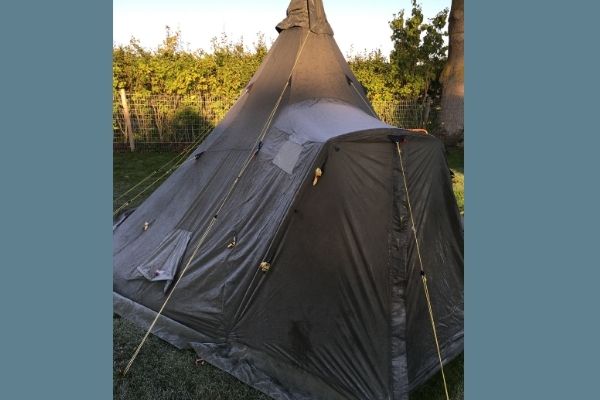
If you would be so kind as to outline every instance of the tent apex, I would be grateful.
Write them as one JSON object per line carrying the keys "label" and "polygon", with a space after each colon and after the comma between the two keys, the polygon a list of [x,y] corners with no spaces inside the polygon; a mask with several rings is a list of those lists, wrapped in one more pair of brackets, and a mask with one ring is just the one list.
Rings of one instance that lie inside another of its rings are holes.
{"label": "tent apex", "polygon": [[291,0],[291,1],[287,9],[287,17],[276,26],[276,30],[280,32],[284,30],[296,27],[301,27],[310,29],[313,33],[333,35],[333,31],[327,20],[324,9],[322,0]]}

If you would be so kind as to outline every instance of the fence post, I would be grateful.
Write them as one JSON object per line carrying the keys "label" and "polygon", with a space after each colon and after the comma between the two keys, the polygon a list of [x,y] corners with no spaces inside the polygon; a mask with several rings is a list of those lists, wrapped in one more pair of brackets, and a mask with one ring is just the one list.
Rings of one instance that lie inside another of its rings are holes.
{"label": "fence post", "polygon": [[423,120],[422,124],[423,124],[422,128],[427,129],[427,125],[429,121],[429,117],[431,104],[432,102],[431,98],[427,97],[426,96],[425,103],[425,107],[423,116]]}
{"label": "fence post", "polygon": [[121,101],[124,113],[124,116],[126,124],[126,137],[128,137],[131,151],[135,151],[135,145],[134,138],[131,121],[129,111],[128,105],[126,97],[125,89],[120,89],[120,93]]}

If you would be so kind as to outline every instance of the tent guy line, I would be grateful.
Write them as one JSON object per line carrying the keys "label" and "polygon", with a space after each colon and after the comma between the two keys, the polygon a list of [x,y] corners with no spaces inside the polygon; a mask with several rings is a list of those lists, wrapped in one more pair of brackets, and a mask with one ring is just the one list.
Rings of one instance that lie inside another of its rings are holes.
{"label": "tent guy line", "polygon": [[446,399],[450,400],[444,369],[437,332],[430,296],[428,288],[426,274],[424,270],[418,237],[413,214],[404,166],[400,144],[400,139],[392,138],[395,143],[399,159],[406,196],[407,205],[411,222],[411,230],[412,230],[416,247],[423,286],[433,333],[437,353],[440,365],[440,369],[445,393]]}
{"label": "tent guy line", "polygon": [[172,166],[156,180],[145,187],[142,191],[132,198],[128,200],[113,212],[113,217],[130,204],[139,196],[144,193],[163,177],[175,169],[181,166],[186,161],[180,162],[183,160],[190,154],[195,147],[199,145],[204,138],[204,134],[185,148],[184,150],[152,172],[115,199],[116,200],[120,200],[150,178],[160,172],[168,166]]}
{"label": "tent guy line", "polygon": [[262,141],[267,133],[267,132],[270,127],[276,112],[278,109],[285,93],[285,92],[289,86],[295,69],[306,44],[312,31],[308,30],[296,57],[295,61],[293,65],[288,78],[280,94],[278,99],[262,129],[261,133],[255,142],[255,146],[259,146],[258,149],[262,146]]}
{"label": "tent guy line", "polygon": [[347,78],[348,82],[352,87],[356,93],[357,95],[363,102],[367,107],[368,111],[369,110],[373,117],[379,119],[378,115],[375,112],[371,104],[369,104],[366,100],[360,93],[354,83],[351,79]]}
{"label": "tent guy line", "polygon": [[[163,303],[159,310],[136,349],[123,372],[123,377],[127,374],[161,315],[175,290],[191,264],[212,228],[217,219],[220,212],[226,203],[242,176],[260,148],[260,144],[264,138],[272,122],[274,116],[289,85],[291,78],[310,35],[312,31],[308,30],[296,57],[288,78],[275,105],[272,110],[255,143],[250,150],[250,154],[223,199],[205,231],[199,240],[181,273]],[[263,267],[262,261],[259,268],[266,272]]]}

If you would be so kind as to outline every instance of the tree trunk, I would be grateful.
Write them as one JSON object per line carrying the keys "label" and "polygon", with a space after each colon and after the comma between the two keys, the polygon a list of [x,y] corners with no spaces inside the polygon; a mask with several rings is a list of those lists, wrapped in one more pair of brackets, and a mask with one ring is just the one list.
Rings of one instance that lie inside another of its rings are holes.
{"label": "tree trunk", "polygon": [[452,0],[449,22],[449,44],[448,59],[445,65],[440,78],[443,87],[441,105],[442,136],[448,144],[453,145],[462,141],[464,136],[464,0]]}

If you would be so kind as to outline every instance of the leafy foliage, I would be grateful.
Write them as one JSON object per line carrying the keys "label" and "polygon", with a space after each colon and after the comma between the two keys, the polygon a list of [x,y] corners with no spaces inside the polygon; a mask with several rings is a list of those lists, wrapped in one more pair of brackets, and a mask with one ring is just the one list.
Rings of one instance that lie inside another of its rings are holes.
{"label": "leafy foliage", "polygon": [[[155,135],[159,141],[171,141],[194,137],[198,130],[204,131],[212,122],[220,120],[238,97],[243,89],[262,62],[267,52],[267,46],[261,34],[250,49],[242,41],[233,42],[224,34],[219,38],[213,38],[210,53],[203,50],[191,51],[184,49],[180,31],[172,31],[167,26],[165,39],[156,50],[148,50],[142,47],[137,39],[132,38],[128,45],[117,46],[113,48],[113,91],[116,99],[118,90],[125,89],[129,96],[130,106],[134,106],[135,116],[133,129],[137,139],[141,139],[140,132]],[[119,125],[117,117],[113,131],[124,132],[124,127]],[[118,101],[113,103],[113,114],[118,115],[120,107]]]}
{"label": "leafy foliage", "polygon": [[[210,52],[200,49],[193,51],[184,49],[181,33],[166,27],[166,37],[157,49],[149,50],[142,47],[137,39],[132,38],[128,45],[120,45],[113,48],[113,90],[125,89],[129,93],[134,93],[140,96],[163,94],[186,96],[200,96],[204,98],[232,99],[222,106],[230,106],[240,93],[265,58],[268,48],[263,35],[259,34],[255,43],[249,47],[241,40],[234,42],[225,34],[212,39]],[[367,90],[370,100],[376,102],[389,101],[400,98],[416,98],[432,90],[438,90],[437,81],[445,60],[447,48],[444,43],[445,27],[448,9],[442,11],[425,24],[420,6],[413,0],[412,15],[405,20],[403,9],[390,23],[394,48],[388,59],[379,49],[352,56],[349,60],[350,67]]]}
{"label": "leafy foliage", "polygon": [[390,62],[392,66],[392,73],[399,86],[398,96],[407,97],[415,97],[428,95],[432,97],[439,95],[441,89],[439,78],[447,57],[447,46],[443,38],[448,34],[444,31],[448,15],[448,8],[439,12],[435,17],[431,18],[429,23],[425,22],[421,7],[416,0],[412,0],[411,16],[406,16],[404,10],[399,11],[389,23],[392,33],[391,37],[394,47],[390,55]]}
{"label": "leafy foliage", "polygon": [[259,36],[252,49],[248,49],[241,40],[236,43],[231,42],[225,34],[212,40],[212,50],[209,54],[203,50],[184,51],[180,31],[173,32],[167,27],[165,41],[155,50],[145,50],[136,38],[132,38],[128,45],[116,46],[113,50],[113,87],[115,91],[122,88],[128,92],[146,95],[153,94],[173,94],[185,96],[194,95],[217,97],[236,98],[262,62],[268,50],[263,36]]}
{"label": "leafy foliage", "polygon": [[380,50],[376,50],[369,53],[365,53],[352,56],[349,60],[349,64],[354,74],[364,87],[371,102],[383,102],[392,101],[396,96],[399,91],[399,86],[392,73],[392,65],[385,57]]}

